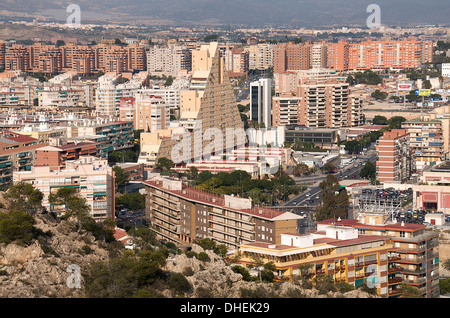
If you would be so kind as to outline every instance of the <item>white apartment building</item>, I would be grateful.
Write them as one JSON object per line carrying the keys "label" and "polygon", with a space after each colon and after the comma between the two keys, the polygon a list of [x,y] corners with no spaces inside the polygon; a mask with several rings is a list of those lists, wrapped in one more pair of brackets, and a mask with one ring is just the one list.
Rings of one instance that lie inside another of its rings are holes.
{"label": "white apartment building", "polygon": [[115,201],[114,197],[115,187],[115,180],[114,171],[108,165],[107,159],[101,159],[90,156],[85,156],[73,161],[67,161],[65,167],[56,168],[47,166],[32,166],[30,171],[13,171],[13,182],[25,182],[30,183],[44,194],[43,204],[48,210],[57,213],[63,213],[66,206],[62,205],[55,206],[48,203],[48,198],[51,193],[55,193],[59,188],[66,187],[77,189],[82,197],[86,198],[87,202],[91,207],[91,216],[95,219],[102,220],[108,217],[114,218],[114,209]]}
{"label": "white apartment building", "polygon": [[156,96],[147,94],[140,93],[136,95],[135,105],[134,120],[134,129],[148,131],[163,130],[167,128],[169,124],[170,119],[169,110],[166,104],[164,99],[160,96]]}
{"label": "white apartment building", "polygon": [[136,93],[142,86],[139,81],[131,81],[122,84],[118,84],[118,76],[112,75],[108,73],[99,78],[98,85],[95,96],[95,109],[97,114],[105,116],[110,116],[114,118],[118,118],[120,111],[120,97],[133,97]]}
{"label": "white apartment building", "polygon": [[271,79],[259,79],[261,80],[250,83],[250,119],[259,123],[264,123],[266,129],[272,127],[272,110]]}
{"label": "white apartment building", "polygon": [[315,69],[326,68],[327,66],[327,46],[321,43],[316,43],[311,46],[311,68]]}
{"label": "white apartment building", "polygon": [[186,79],[175,79],[171,86],[167,87],[163,86],[153,86],[150,88],[143,88],[137,92],[149,95],[158,96],[163,98],[165,103],[169,110],[173,113],[180,108],[180,91],[188,89],[190,84],[190,81]]}
{"label": "white apartment building", "polygon": [[166,47],[157,46],[151,47],[147,53],[147,71],[152,75],[156,75],[177,76],[179,71],[184,70],[190,71],[192,67],[192,58],[191,51],[187,48],[183,46],[175,45],[170,45]]}
{"label": "white apartment building", "polygon": [[246,48],[249,54],[249,69],[252,70],[258,69],[259,70],[265,70],[273,66],[273,44],[260,43],[256,45],[251,45]]}
{"label": "white apartment building", "polygon": [[450,63],[442,63],[442,71],[441,75],[444,77],[450,77]]}
{"label": "white apartment building", "polygon": [[85,85],[86,86],[74,87],[47,87],[42,91],[38,92],[38,104],[40,108],[51,109],[58,109],[76,107],[91,107],[92,93],[89,86]]}

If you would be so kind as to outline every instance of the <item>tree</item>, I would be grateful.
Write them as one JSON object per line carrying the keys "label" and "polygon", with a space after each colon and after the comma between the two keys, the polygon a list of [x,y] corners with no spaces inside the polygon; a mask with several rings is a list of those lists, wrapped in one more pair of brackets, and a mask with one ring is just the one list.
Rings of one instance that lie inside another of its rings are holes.
{"label": "tree", "polygon": [[402,294],[401,298],[423,298],[420,291],[417,287],[404,284],[401,284],[401,288]]}
{"label": "tree", "polygon": [[18,182],[11,185],[8,189],[4,195],[4,197],[7,202],[8,207],[10,211],[21,211],[32,214],[36,213],[40,209],[42,209],[42,201],[44,196],[42,192],[38,189],[34,188],[32,184],[24,182]]}
{"label": "tree", "polygon": [[423,85],[422,85],[424,89],[430,89],[432,88],[432,84],[431,84],[430,80],[424,80],[423,83]]}
{"label": "tree", "polygon": [[158,241],[156,238],[156,233],[149,228],[147,227],[139,227],[135,228],[131,228],[128,232],[129,235],[133,237],[134,244],[138,249],[143,250],[152,250],[154,246],[158,245]]}
{"label": "tree", "polygon": [[65,41],[61,40],[57,40],[56,42],[56,46],[58,47],[63,46],[66,44]]}
{"label": "tree", "polygon": [[4,243],[8,244],[14,242],[21,244],[26,244],[30,243],[35,234],[35,230],[34,226],[35,222],[34,218],[29,214],[25,212],[16,210],[9,213],[0,213],[0,243]]}
{"label": "tree", "polygon": [[387,123],[388,124],[390,129],[400,129],[402,125],[402,123],[406,121],[406,118],[402,116],[394,116],[390,118]]}
{"label": "tree", "polygon": [[99,261],[91,264],[85,277],[85,289],[87,297],[94,298],[128,298],[138,294],[139,290],[150,289],[157,279],[164,279],[165,275],[161,268],[165,263],[168,253],[167,249],[160,249],[154,252],[146,251],[141,252],[131,251],[124,251],[120,256],[112,258],[108,261]]}
{"label": "tree", "polygon": [[188,175],[188,179],[193,180],[195,180],[198,176],[199,173],[197,168],[195,167],[190,167]]}
{"label": "tree", "polygon": [[387,98],[388,94],[385,92],[383,92],[377,89],[378,90],[376,90],[371,94],[371,98],[372,97],[378,100],[385,100]]}
{"label": "tree", "polygon": [[50,204],[55,205],[64,206],[64,213],[68,218],[73,216],[77,220],[78,226],[77,233],[82,229],[82,224],[86,219],[90,218],[91,207],[87,203],[86,198],[80,196],[77,189],[74,188],[62,187],[54,194],[50,194],[48,199]]}
{"label": "tree", "polygon": [[450,293],[450,278],[444,278],[446,279],[441,279],[439,280],[440,290],[440,294],[443,295]]}
{"label": "tree", "polygon": [[164,85],[165,86],[167,87],[172,85],[173,81],[173,77],[172,76],[168,76]]}
{"label": "tree", "polygon": [[372,121],[372,123],[375,125],[386,125],[388,122],[386,117],[379,115],[375,115]]}
{"label": "tree", "polygon": [[248,269],[245,268],[241,266],[239,266],[235,265],[230,268],[234,271],[232,272],[234,272],[242,275],[242,279],[245,281],[252,281],[254,280],[252,276],[248,270]]}
{"label": "tree", "polygon": [[217,41],[218,39],[218,35],[214,34],[210,34],[212,35],[208,35],[204,37],[204,42],[210,42]]}
{"label": "tree", "polygon": [[315,215],[316,221],[320,221],[331,218],[337,218],[339,217],[345,219],[348,215],[349,197],[345,189],[340,189],[339,183],[335,176],[329,174],[326,179],[319,184],[323,194],[321,204],[316,207],[316,211]]}
{"label": "tree", "polygon": [[331,171],[335,168],[334,165],[330,163],[325,163],[327,164],[323,165],[322,169],[321,167],[322,171],[323,171],[327,173]]}
{"label": "tree", "polygon": [[366,179],[375,180],[376,176],[376,166],[371,161],[367,161],[366,163],[360,171],[360,177]]}
{"label": "tree", "polygon": [[118,162],[124,163],[125,162],[136,162],[137,158],[137,156],[135,152],[129,149],[125,150],[116,150],[109,153],[108,157],[108,161],[111,165],[115,165]]}
{"label": "tree", "polygon": [[119,166],[115,166],[114,165],[113,170],[115,174],[115,182],[116,188],[122,187],[126,185],[129,181],[130,173]]}
{"label": "tree", "polygon": [[168,171],[172,168],[173,164],[174,164],[172,160],[168,159],[169,158],[161,157],[163,158],[159,158],[156,165],[156,168],[160,169],[164,171]]}
{"label": "tree", "polygon": [[169,287],[173,290],[178,294],[182,294],[185,292],[187,292],[192,289],[191,285],[183,274],[179,273],[174,273],[172,274],[171,274],[167,282]]}
{"label": "tree", "polygon": [[119,210],[123,208],[127,208],[131,210],[140,210],[145,209],[145,195],[138,192],[133,192],[131,193],[126,193],[120,196],[116,196],[115,202],[116,208],[116,210]]}

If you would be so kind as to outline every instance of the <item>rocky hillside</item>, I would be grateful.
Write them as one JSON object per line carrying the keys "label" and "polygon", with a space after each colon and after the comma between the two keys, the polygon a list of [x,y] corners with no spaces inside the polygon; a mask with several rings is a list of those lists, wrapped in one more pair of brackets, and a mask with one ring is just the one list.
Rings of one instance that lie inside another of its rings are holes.
{"label": "rocky hillside", "polygon": [[[83,282],[81,277],[80,288],[76,288],[76,283],[71,278],[74,270],[67,271],[75,265],[80,267],[80,272],[86,271],[91,261],[108,260],[109,254],[103,242],[96,241],[93,235],[88,232],[79,235],[74,231],[71,222],[56,220],[49,215],[40,215],[35,218],[36,222],[35,226],[42,233],[28,246],[19,245],[14,243],[6,244],[0,244],[0,298],[31,298],[54,297],[62,298],[83,296]],[[67,284],[68,278],[71,283]],[[67,286],[75,286],[71,288]]]}
{"label": "rocky hillside", "polygon": [[[88,271],[90,264],[100,261],[106,262],[111,259],[114,252],[119,253],[124,250],[122,246],[116,249],[100,240],[96,240],[94,236],[88,232],[77,233],[74,229],[73,222],[57,220],[49,215],[37,215],[35,226],[41,234],[34,239],[30,245],[20,245],[15,243],[5,244],[0,244],[0,298],[46,298],[50,297],[65,298],[85,297],[83,274]],[[189,257],[184,253],[169,257],[162,269],[167,274],[179,273],[185,276],[190,285],[189,291],[184,296],[190,298],[242,298],[243,292],[252,297],[350,297],[376,297],[360,291],[353,291],[345,293],[338,293],[320,294],[316,289],[302,289],[298,284],[292,283],[275,284],[244,281],[242,275],[234,272],[218,255],[209,250],[204,250],[199,245],[194,245],[192,251],[198,253],[205,252],[210,259],[201,261],[195,257]],[[172,298],[178,295],[170,288],[163,285],[158,287],[158,293],[164,297]],[[79,267],[81,275],[79,287],[73,279],[75,274],[71,269],[74,265]]]}
{"label": "rocky hillside", "polygon": [[[337,292],[322,293],[318,290],[314,288],[302,288],[300,284],[292,282],[278,283],[264,283],[244,281],[242,275],[234,272],[231,267],[226,265],[222,258],[209,250],[205,250],[198,245],[194,245],[192,251],[198,253],[204,252],[208,254],[209,261],[199,261],[196,257],[188,258],[185,253],[178,255],[167,261],[165,268],[167,271],[179,273],[186,273],[186,268],[191,268],[193,274],[186,277],[189,282],[192,286],[192,292],[185,296],[196,298],[240,298],[247,297],[256,298],[263,297],[274,298],[278,297],[291,298],[326,298],[330,297],[343,298],[378,298],[378,296],[369,294],[360,290],[355,290],[343,293]],[[167,291],[166,296],[171,297],[170,291]]]}

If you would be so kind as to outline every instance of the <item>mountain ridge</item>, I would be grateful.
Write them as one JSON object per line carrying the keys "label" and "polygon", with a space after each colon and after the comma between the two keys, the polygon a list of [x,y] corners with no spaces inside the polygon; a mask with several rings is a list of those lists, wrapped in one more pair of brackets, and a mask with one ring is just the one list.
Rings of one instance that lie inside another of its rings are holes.
{"label": "mountain ridge", "polygon": [[[145,19],[151,24],[153,20],[169,21],[173,24],[186,25],[201,25],[236,24],[266,26],[271,25],[302,26],[307,27],[331,25],[355,25],[366,26],[366,21],[372,12],[367,12],[367,8],[373,1],[365,0],[356,2],[349,0],[280,0],[275,2],[266,0],[132,0],[124,2],[117,0],[100,0],[94,1],[80,0],[76,3],[80,6],[82,18],[87,20],[126,21]],[[448,24],[448,17],[450,13],[450,6],[443,0],[430,0],[426,2],[415,0],[377,0],[381,10],[381,23],[389,25],[436,24]],[[49,0],[5,0],[0,5],[0,10],[63,20],[70,14],[65,11],[70,2]]]}

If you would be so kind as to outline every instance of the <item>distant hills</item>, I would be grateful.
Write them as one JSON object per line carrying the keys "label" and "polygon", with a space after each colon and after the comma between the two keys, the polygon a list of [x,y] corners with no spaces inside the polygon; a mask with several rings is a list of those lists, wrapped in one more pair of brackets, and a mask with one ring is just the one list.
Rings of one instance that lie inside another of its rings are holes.
{"label": "distant hills", "polygon": [[61,20],[65,20],[69,14],[65,10],[70,3],[76,3],[81,7],[82,21],[92,20],[125,21],[123,22],[137,21],[152,24],[163,21],[167,23],[179,25],[219,25],[278,26],[299,26],[308,27],[358,25],[365,26],[367,17],[371,14],[366,12],[368,4],[377,3],[381,8],[381,23],[389,25],[446,24],[450,24],[450,5],[448,0],[335,0],[184,0],[80,0],[76,1],[52,0],[1,0],[0,5],[0,16],[44,16]]}

